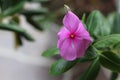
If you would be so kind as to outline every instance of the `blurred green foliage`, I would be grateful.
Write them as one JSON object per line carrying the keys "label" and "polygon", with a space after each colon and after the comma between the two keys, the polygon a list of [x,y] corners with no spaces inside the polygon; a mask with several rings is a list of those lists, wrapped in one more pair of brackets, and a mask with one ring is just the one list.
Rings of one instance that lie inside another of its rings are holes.
{"label": "blurred green foliage", "polygon": [[[50,20],[52,23],[52,20],[49,19],[48,21],[48,18],[45,17],[51,14],[50,13],[47,8],[42,6],[42,3],[46,4],[47,2],[48,4],[49,0],[0,0],[0,10],[1,8],[0,17],[0,29],[5,30],[6,30],[10,31],[15,32],[15,39],[16,47],[20,45],[22,45],[22,37],[29,41],[34,41],[34,40],[31,35],[28,34],[29,31],[27,31],[23,28],[20,25],[20,15],[24,15],[28,23],[32,25],[35,29],[42,31],[43,31],[44,28],[43,23],[44,22],[49,22],[48,25],[50,24]],[[35,9],[28,9],[28,10],[24,8],[25,4],[28,3],[33,3],[36,2],[41,5],[39,8]],[[3,21],[6,17],[10,17],[9,22],[7,23],[3,23]],[[43,18],[41,19],[45,21],[41,22],[40,20],[36,19],[33,19],[36,17],[40,19],[42,15]]]}

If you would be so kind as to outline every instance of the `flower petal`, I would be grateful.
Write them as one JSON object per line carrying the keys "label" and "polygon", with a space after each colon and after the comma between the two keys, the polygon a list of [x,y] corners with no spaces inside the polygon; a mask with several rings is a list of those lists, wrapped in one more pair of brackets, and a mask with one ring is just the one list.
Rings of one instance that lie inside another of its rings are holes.
{"label": "flower petal", "polygon": [[75,47],[74,47],[72,42],[74,42],[70,39],[66,39],[63,43],[60,49],[60,53],[61,57],[62,57],[66,60],[67,60],[71,61],[76,59],[77,57],[77,52]]}
{"label": "flower petal", "polygon": [[82,21],[79,25],[79,26],[76,32],[75,32],[78,38],[83,39],[87,39],[91,41],[92,41],[92,40],[89,33],[88,32],[85,28],[83,24],[82,25]]}
{"label": "flower petal", "polygon": [[77,52],[77,56],[78,58],[83,57],[85,53],[91,42],[91,41],[84,39],[79,41],[79,46],[78,44],[78,42],[76,40],[74,44],[76,46],[78,46],[78,49],[79,48]]}
{"label": "flower petal", "polygon": [[62,27],[60,31],[59,33],[58,31],[58,40],[57,47],[60,48],[64,40],[68,38],[69,37],[68,33],[69,35],[69,31],[64,27]]}
{"label": "flower petal", "polygon": [[79,18],[73,13],[70,11],[68,11],[64,17],[63,22],[64,25],[68,30],[73,32],[77,30],[78,26],[78,25],[80,22]]}
{"label": "flower petal", "polygon": [[77,57],[82,57],[85,53],[86,50],[89,46],[92,40],[88,32],[85,28],[83,24],[81,23],[83,22],[79,23],[79,26],[76,32],[75,32],[77,36],[76,37],[75,42],[74,40],[74,45],[80,49],[77,49]]}

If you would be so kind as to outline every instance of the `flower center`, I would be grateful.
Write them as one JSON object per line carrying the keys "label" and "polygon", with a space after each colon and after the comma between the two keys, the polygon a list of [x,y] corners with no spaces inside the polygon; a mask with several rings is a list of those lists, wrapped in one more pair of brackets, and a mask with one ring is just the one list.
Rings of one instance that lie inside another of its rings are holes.
{"label": "flower center", "polygon": [[76,35],[72,33],[71,35],[70,33],[70,38],[74,39]]}

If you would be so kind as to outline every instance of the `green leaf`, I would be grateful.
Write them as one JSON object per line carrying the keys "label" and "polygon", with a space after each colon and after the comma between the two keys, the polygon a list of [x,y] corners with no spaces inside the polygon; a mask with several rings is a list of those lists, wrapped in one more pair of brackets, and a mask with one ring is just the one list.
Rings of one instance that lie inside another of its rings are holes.
{"label": "green leaf", "polygon": [[120,57],[119,57],[115,54],[111,52],[107,53],[109,52],[105,52],[101,54],[100,57],[100,63],[105,67],[109,69],[114,72],[119,72],[120,74]]}
{"label": "green leaf", "polygon": [[107,17],[108,22],[109,22],[111,28],[113,25],[113,24],[115,18],[115,14],[117,13],[112,12],[114,13],[110,13]]}
{"label": "green leaf", "polygon": [[120,13],[116,13],[115,16],[113,23],[112,28],[111,30],[113,34],[118,33],[120,33]]}
{"label": "green leaf", "polygon": [[[24,37],[26,40],[33,41],[35,40],[24,30],[24,32],[19,32],[18,34],[18,32],[16,33],[20,36],[18,37],[21,38]],[[22,27],[18,25],[19,23],[19,21],[14,18],[13,17],[11,21],[10,19],[9,25],[12,25],[8,27],[11,27],[15,26],[15,27],[20,29]],[[20,38],[19,40],[19,42],[21,42],[23,41],[20,41]]]}
{"label": "green leaf", "polygon": [[21,2],[17,5],[13,7],[11,7],[4,11],[1,16],[3,17],[10,16],[21,11],[22,9],[23,11],[23,7],[25,2],[26,1]]}
{"label": "green leaf", "polygon": [[0,5],[2,9],[2,11],[3,11],[9,8],[10,7],[12,7],[18,5],[18,3],[23,2],[21,1],[26,1],[24,0],[0,0]]}
{"label": "green leaf", "polygon": [[25,31],[27,30],[25,30],[19,26],[18,25],[8,24],[1,24],[0,22],[0,29],[5,30],[11,31],[15,32],[19,34],[26,39],[30,41],[34,41],[34,39]]}
{"label": "green leaf", "polygon": [[8,24],[4,24],[0,23],[0,29],[4,30],[13,31],[18,33],[22,33],[26,31],[22,28],[18,27],[14,25]]}
{"label": "green leaf", "polygon": [[105,18],[99,11],[95,10],[96,11],[92,11],[88,17],[86,23],[87,29],[89,33],[90,31],[91,36],[98,38],[102,36],[104,36],[110,34],[110,28],[108,22]]}
{"label": "green leaf", "polygon": [[64,73],[73,67],[78,61],[79,60],[69,61],[68,61],[61,59],[60,60],[53,63],[50,69],[50,74],[55,75],[60,75]]}
{"label": "green leaf", "polygon": [[106,51],[101,54],[105,56],[116,63],[119,63],[120,65],[120,55],[119,54],[115,54],[115,53],[108,51]]}
{"label": "green leaf", "polygon": [[84,74],[83,74],[79,80],[96,80],[96,78],[99,72],[100,68],[99,58],[97,57],[91,64]]}
{"label": "green leaf", "polygon": [[51,57],[57,54],[59,54],[59,49],[55,47],[53,48],[51,48],[47,50],[42,53],[42,56],[47,57]]}
{"label": "green leaf", "polygon": [[96,42],[92,45],[95,47],[99,49],[100,48],[104,48],[112,46],[119,42],[120,42],[120,34],[114,34],[110,35],[102,37],[95,41]]}
{"label": "green leaf", "polygon": [[33,37],[29,34],[26,32],[22,33],[20,33],[21,37],[23,37],[27,40],[30,41],[34,41]]}
{"label": "green leaf", "polygon": [[40,25],[35,21],[33,20],[31,16],[26,16],[26,18],[27,22],[28,22],[35,28],[42,31],[44,29],[40,26],[42,25]]}
{"label": "green leaf", "polygon": [[113,49],[120,51],[120,42],[116,43],[113,47]]}

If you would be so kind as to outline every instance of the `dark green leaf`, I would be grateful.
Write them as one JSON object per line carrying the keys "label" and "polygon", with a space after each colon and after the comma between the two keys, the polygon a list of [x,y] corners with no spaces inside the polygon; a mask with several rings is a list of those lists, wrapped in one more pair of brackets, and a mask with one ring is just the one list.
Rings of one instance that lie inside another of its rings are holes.
{"label": "dark green leaf", "polygon": [[116,43],[113,47],[113,49],[120,51],[120,42]]}
{"label": "dark green leaf", "polygon": [[60,59],[60,60],[53,63],[50,70],[50,74],[55,75],[60,75],[64,73],[73,67],[78,61],[79,60],[70,61],[66,61],[62,59]]}
{"label": "dark green leaf", "polygon": [[100,38],[97,40],[96,41],[93,45],[94,47],[99,48],[104,48],[112,46],[119,42],[120,42],[120,34],[113,34],[111,35],[105,36]]}
{"label": "dark green leaf", "polygon": [[34,41],[33,37],[29,34],[26,32],[19,34],[22,36],[20,37],[24,37],[26,40],[30,41]]}
{"label": "dark green leaf", "polygon": [[13,31],[19,33],[24,33],[25,31],[25,30],[15,25],[8,24],[4,24],[0,23],[0,29],[5,30]]}
{"label": "dark green leaf", "polygon": [[99,72],[100,68],[99,58],[97,57],[91,64],[84,74],[83,74],[79,80],[96,80],[96,78]]}
{"label": "dark green leaf", "polygon": [[115,53],[108,51],[106,51],[101,54],[105,56],[114,62],[120,64],[120,55],[119,54],[115,54]]}
{"label": "dark green leaf", "polygon": [[0,5],[2,9],[2,11],[3,11],[11,7],[12,7],[17,5],[21,2],[26,0],[0,0]]}
{"label": "dark green leaf", "polygon": [[17,5],[13,7],[11,7],[4,11],[1,16],[6,17],[6,16],[10,16],[21,11],[22,9],[23,11],[23,6],[25,2],[24,0],[23,2],[22,2]]}
{"label": "dark green leaf", "polygon": [[116,13],[115,16],[113,23],[112,29],[111,30],[113,34],[116,33],[120,33],[120,14],[118,13]]}
{"label": "dark green leaf", "polygon": [[26,39],[30,41],[31,41],[35,40],[26,32],[27,31],[17,25],[9,24],[0,24],[0,29],[5,30],[11,31],[15,32],[19,34]]}
{"label": "dark green leaf", "polygon": [[59,54],[59,49],[55,47],[56,48],[51,48],[47,50],[42,53],[42,56],[47,57],[51,57],[57,54]]}
{"label": "dark green leaf", "polygon": [[[108,57],[108,52],[106,56],[106,53],[104,53],[100,55],[100,63],[105,67],[109,69],[114,72],[120,72],[120,61],[116,61],[120,59],[116,56],[115,55],[116,54],[110,53]],[[114,55],[113,57],[110,55]]]}
{"label": "dark green leaf", "polygon": [[44,29],[40,26],[42,25],[40,25],[31,18],[31,16],[26,16],[26,18],[27,22],[28,22],[35,28],[42,31]]}
{"label": "dark green leaf", "polygon": [[92,11],[90,15],[89,15],[86,23],[87,29],[89,32],[90,32],[91,36],[99,38],[99,37],[110,34],[110,28],[108,22],[105,18],[99,11],[95,10],[96,11]]}
{"label": "dark green leaf", "polygon": [[109,23],[111,28],[113,25],[114,20],[115,18],[115,14],[117,13],[110,13],[107,18],[107,19]]}

